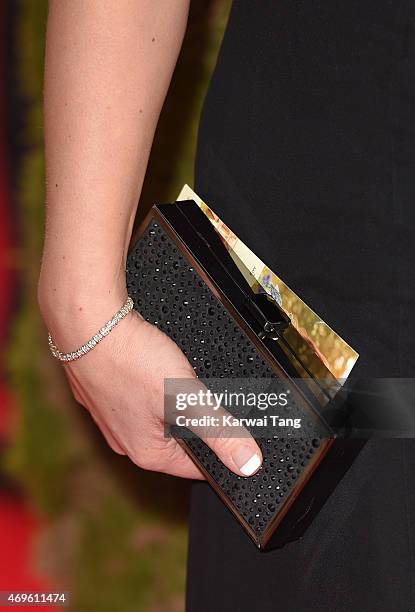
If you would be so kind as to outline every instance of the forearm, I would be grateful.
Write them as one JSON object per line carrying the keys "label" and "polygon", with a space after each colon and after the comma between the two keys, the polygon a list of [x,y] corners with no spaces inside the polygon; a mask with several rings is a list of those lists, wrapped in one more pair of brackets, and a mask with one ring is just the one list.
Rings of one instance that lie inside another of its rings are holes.
{"label": "forearm", "polygon": [[110,311],[125,293],[125,260],[133,222],[157,122],[182,42],[187,18],[188,0],[116,0],[54,0],[49,5],[45,66],[44,105],[47,209],[45,239],[39,287],[39,301],[46,317],[52,317],[52,311],[61,313],[77,311],[95,301],[106,301]]}

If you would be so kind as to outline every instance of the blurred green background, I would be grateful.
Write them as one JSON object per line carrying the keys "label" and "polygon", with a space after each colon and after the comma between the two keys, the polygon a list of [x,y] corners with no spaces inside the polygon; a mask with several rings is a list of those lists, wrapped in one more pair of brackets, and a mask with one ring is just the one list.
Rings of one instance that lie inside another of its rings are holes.
{"label": "blurred green background", "polygon": [[[108,449],[84,408],[76,404],[68,392],[62,368],[49,356],[45,330],[37,312],[36,291],[44,221],[44,175],[42,121],[42,79],[47,0],[18,0],[13,3],[10,38],[13,49],[12,101],[15,107],[11,146],[14,153],[13,181],[18,243],[14,255],[18,280],[17,303],[6,358],[11,385],[17,399],[18,425],[5,457],[5,470],[42,518],[42,527],[37,536],[34,564],[53,584],[72,593],[71,609],[79,611],[174,611],[183,609],[187,539],[186,522],[189,484],[170,477],[143,472]],[[229,13],[230,0],[193,0],[187,32],[181,55],[159,124],[139,208],[141,216],[153,202],[173,200],[185,182],[192,184],[194,155],[199,113]]]}

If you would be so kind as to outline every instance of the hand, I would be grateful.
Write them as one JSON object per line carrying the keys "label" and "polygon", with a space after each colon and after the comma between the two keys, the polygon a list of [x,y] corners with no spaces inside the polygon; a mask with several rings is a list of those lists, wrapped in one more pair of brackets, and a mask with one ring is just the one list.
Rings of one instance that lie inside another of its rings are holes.
{"label": "hand", "polygon": [[[175,440],[164,436],[164,378],[188,378],[196,381],[196,375],[191,365],[176,344],[155,326],[148,323],[133,310],[95,348],[78,360],[64,364],[65,371],[76,400],[88,409],[114,452],[128,455],[133,462],[144,469],[153,470],[188,478],[203,479],[202,474]],[[262,460],[261,453],[254,439],[246,434],[244,438],[207,437],[205,441],[228,468],[240,475],[246,476],[257,471]],[[61,350],[67,350],[67,343],[72,342],[60,329],[59,340]],[[202,438],[204,431],[198,431]]]}

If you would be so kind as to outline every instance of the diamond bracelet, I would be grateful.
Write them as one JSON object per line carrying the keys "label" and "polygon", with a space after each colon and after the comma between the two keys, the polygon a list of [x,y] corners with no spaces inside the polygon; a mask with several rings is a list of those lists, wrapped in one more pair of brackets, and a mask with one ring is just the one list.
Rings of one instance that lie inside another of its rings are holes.
{"label": "diamond bracelet", "polygon": [[116,313],[113,316],[100,330],[83,345],[75,351],[67,353],[62,353],[54,343],[50,333],[48,333],[48,342],[52,355],[57,359],[63,362],[72,361],[78,359],[87,353],[97,345],[133,308],[134,304],[132,298],[128,297],[122,308]]}

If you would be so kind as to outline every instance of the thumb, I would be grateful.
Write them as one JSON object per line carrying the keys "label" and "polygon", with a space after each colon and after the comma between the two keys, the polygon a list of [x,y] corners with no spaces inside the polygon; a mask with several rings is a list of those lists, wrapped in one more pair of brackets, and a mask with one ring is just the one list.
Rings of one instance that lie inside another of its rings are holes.
{"label": "thumb", "polygon": [[203,440],[213,451],[222,462],[225,465],[232,471],[237,474],[246,477],[250,476],[256,473],[262,464],[263,459],[261,451],[258,445],[252,436],[244,429],[243,437],[239,438],[231,437],[210,437]]}
{"label": "thumb", "polygon": [[[230,414],[220,405],[213,408],[206,403],[202,406],[196,402],[185,407],[181,413],[185,419],[185,423],[178,423],[176,419],[177,413],[174,408],[177,404],[178,390],[185,389],[187,398],[193,397],[200,400],[200,393],[206,393],[206,386],[198,379],[189,380],[185,379],[177,380],[170,381],[175,385],[173,393],[171,386],[170,391],[165,397],[169,406],[173,408],[166,415],[168,422],[175,425],[181,425],[201,439],[217,456],[222,463],[237,475],[247,477],[256,473],[262,464],[263,459],[261,451],[255,440],[246,428],[241,425],[228,425],[226,418]],[[207,425],[201,424],[200,416],[205,416],[216,424]]]}

